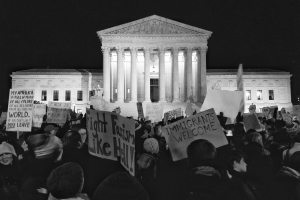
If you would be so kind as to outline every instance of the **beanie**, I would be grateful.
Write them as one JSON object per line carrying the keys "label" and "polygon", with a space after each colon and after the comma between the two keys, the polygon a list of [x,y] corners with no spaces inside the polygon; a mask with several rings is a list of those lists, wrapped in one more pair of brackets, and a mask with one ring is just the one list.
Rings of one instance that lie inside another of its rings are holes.
{"label": "beanie", "polygon": [[294,138],[299,131],[300,131],[299,126],[297,123],[293,122],[291,124],[286,126],[286,130],[290,137],[293,138]]}
{"label": "beanie", "polygon": [[14,147],[10,144],[5,142],[2,142],[2,144],[0,144],[0,155],[5,154],[3,153],[8,153],[12,154],[17,157]]}
{"label": "beanie", "polygon": [[136,178],[124,172],[117,172],[111,175],[100,184],[95,191],[93,195],[92,200],[149,200],[149,197],[146,191],[140,183]]}
{"label": "beanie", "polygon": [[159,152],[159,146],[158,141],[154,138],[149,138],[145,140],[143,146],[145,151],[148,153],[154,154]]}
{"label": "beanie", "polygon": [[33,151],[36,158],[39,159],[47,158],[52,157],[53,153],[61,149],[62,149],[62,144],[61,140],[57,137],[52,135],[46,134],[35,134],[37,135],[33,135],[29,136],[27,140],[28,148]]}
{"label": "beanie", "polygon": [[77,163],[73,163],[69,162],[69,163],[64,164],[54,169],[50,174],[47,180],[47,187],[52,196],[59,199],[71,198],[74,197],[79,193],[80,193],[83,187],[84,181],[84,176],[82,168]]}

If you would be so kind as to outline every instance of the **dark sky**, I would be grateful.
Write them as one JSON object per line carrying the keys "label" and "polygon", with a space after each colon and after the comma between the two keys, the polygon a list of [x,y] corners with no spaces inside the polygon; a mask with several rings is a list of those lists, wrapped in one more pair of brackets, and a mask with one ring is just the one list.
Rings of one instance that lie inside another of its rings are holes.
{"label": "dark sky", "polygon": [[11,80],[9,75],[13,71],[34,68],[79,68],[102,68],[102,62],[101,43],[95,32],[108,28],[150,16],[154,14],[213,32],[208,44],[207,68],[237,68],[239,63],[243,64],[244,68],[270,68],[288,71],[292,73],[292,92],[294,102],[296,95],[300,94],[298,89],[300,73],[300,0],[294,0],[195,0],[173,1],[165,0],[106,0],[29,0],[25,1],[15,0],[0,0],[0,88],[3,92],[0,102],[7,102],[8,91]]}

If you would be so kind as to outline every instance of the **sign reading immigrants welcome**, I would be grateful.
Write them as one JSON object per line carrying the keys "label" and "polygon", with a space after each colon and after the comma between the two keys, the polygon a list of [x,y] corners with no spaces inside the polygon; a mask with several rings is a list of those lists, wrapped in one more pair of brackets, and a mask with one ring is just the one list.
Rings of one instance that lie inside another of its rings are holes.
{"label": "sign reading immigrants welcome", "polygon": [[87,109],[87,122],[88,140],[89,152],[93,155],[98,157],[117,161],[120,156],[120,161],[124,168],[134,177],[135,167],[135,122],[133,119],[129,119],[114,113],[103,111],[99,111]]}
{"label": "sign reading immigrants welcome", "polygon": [[7,118],[6,127],[6,131],[31,131],[32,123],[32,115],[34,96],[34,90],[18,89],[11,89],[10,92],[9,97],[9,101]]}
{"label": "sign reading immigrants welcome", "polygon": [[187,158],[187,153],[186,151],[189,144],[194,141],[198,139],[205,139],[211,142],[217,148],[224,145],[229,144],[223,132],[219,121],[215,113],[214,109],[207,110],[183,119],[171,124],[167,125],[162,128],[163,134],[170,149],[172,156],[173,161],[177,161],[182,159]]}

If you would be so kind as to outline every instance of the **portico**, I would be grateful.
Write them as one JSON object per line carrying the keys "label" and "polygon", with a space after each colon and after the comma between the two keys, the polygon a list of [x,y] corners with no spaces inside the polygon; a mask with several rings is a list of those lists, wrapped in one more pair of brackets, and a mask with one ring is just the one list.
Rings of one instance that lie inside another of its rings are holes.
{"label": "portico", "polygon": [[154,15],[149,17],[125,24],[97,32],[102,43],[103,63],[103,80],[104,98],[106,101],[122,103],[123,102],[151,102],[150,87],[150,78],[158,78],[159,102],[184,102],[189,99],[198,102],[202,102],[206,94],[206,63],[207,41],[211,34],[211,32]]}

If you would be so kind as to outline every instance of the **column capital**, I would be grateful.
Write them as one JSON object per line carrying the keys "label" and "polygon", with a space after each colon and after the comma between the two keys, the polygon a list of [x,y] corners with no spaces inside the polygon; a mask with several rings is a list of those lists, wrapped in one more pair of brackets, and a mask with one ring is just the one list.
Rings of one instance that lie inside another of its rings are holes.
{"label": "column capital", "polygon": [[159,47],[158,49],[159,53],[165,53],[166,49],[163,47]]}
{"label": "column capital", "polygon": [[119,52],[124,52],[124,48],[122,47],[116,47],[116,51]]}
{"label": "column capital", "polygon": [[175,54],[173,53],[178,54],[180,50],[178,47],[172,47],[171,50],[172,50],[172,54]]}
{"label": "column capital", "polygon": [[144,47],[143,49],[145,53],[150,53],[151,49],[148,47]]}
{"label": "column capital", "polygon": [[186,49],[186,53],[192,53],[192,52],[194,49],[195,48],[187,47]]}
{"label": "column capital", "polygon": [[110,51],[110,47],[102,46],[101,47],[102,53],[105,53]]}
{"label": "column capital", "polygon": [[138,50],[138,48],[134,47],[129,47],[129,48],[131,52],[131,53],[139,51]]}
{"label": "column capital", "polygon": [[207,52],[208,48],[207,46],[201,46],[200,49],[200,53],[203,54]]}

